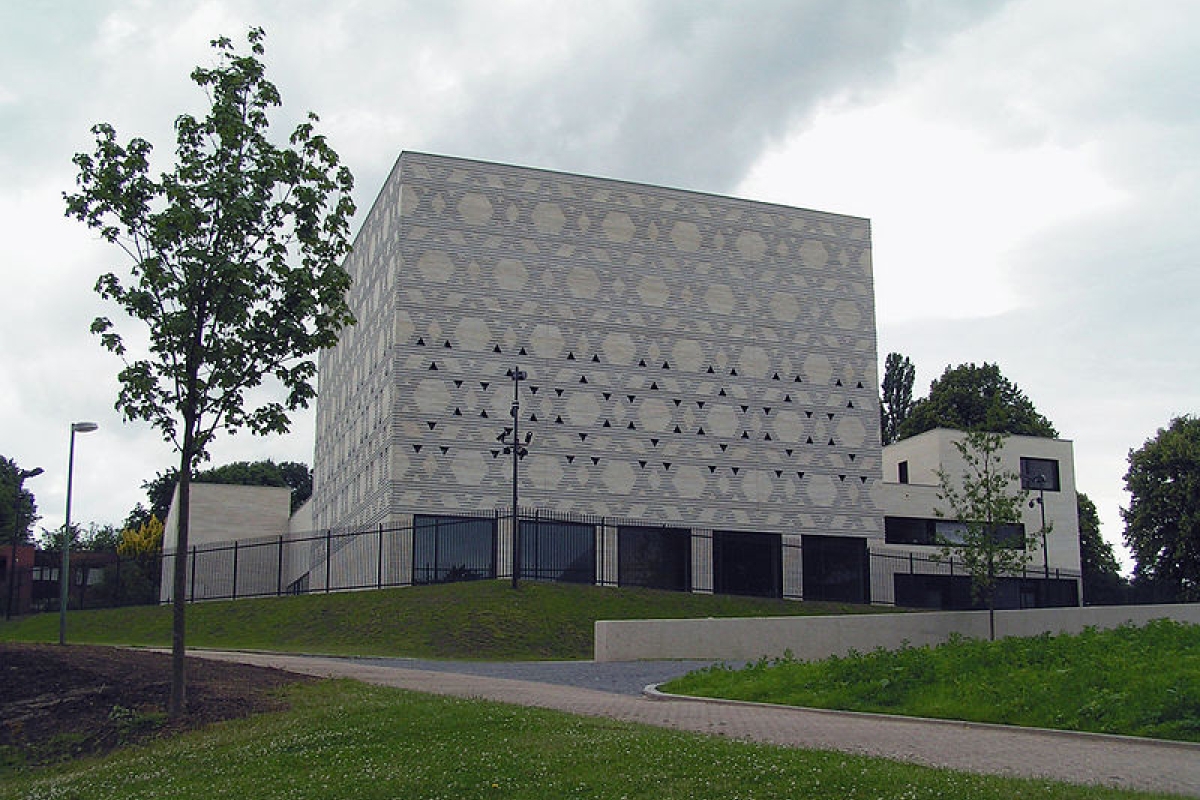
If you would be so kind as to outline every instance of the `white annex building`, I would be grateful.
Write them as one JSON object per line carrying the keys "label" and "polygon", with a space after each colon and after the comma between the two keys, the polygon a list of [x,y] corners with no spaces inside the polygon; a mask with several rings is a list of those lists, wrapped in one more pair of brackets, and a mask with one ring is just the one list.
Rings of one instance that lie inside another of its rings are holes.
{"label": "white annex building", "polygon": [[[405,151],[366,217],[346,266],[353,279],[350,302],[358,321],[321,359],[311,523],[327,540],[313,539],[313,565],[288,555],[289,573],[271,580],[299,591],[330,585],[338,575],[376,571],[380,586],[510,575],[515,561],[521,577],[786,597],[958,607],[967,604],[962,573],[927,558],[937,551],[936,469],[955,473],[954,431],[933,431],[884,449],[880,443],[875,317],[869,220],[654,186]],[[1036,473],[1045,505],[1029,509],[1024,525],[1040,531],[1042,509],[1053,523],[1045,552],[1031,553],[1031,575],[1013,577],[1004,591],[1006,605],[1077,604],[1079,558],[1071,444],[1064,441],[1010,436],[1003,457],[1023,481]],[[513,556],[513,407],[525,454],[516,485],[521,519],[517,556]],[[329,538],[363,530],[378,531],[376,544]]]}

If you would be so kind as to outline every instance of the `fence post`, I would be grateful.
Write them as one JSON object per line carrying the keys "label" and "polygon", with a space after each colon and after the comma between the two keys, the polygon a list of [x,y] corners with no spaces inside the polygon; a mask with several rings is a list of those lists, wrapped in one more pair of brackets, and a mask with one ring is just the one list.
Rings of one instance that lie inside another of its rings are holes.
{"label": "fence post", "polygon": [[197,549],[196,545],[192,545],[191,562],[190,600],[194,602],[195,598],[196,564],[197,558]]}
{"label": "fence post", "polygon": [[238,540],[234,539],[233,553],[232,576],[232,587],[231,589],[232,595],[231,599],[236,600],[237,598],[237,585],[238,563],[238,552],[239,554]]}
{"label": "fence post", "polygon": [[282,596],[282,576],[284,557],[284,537],[281,533],[279,537],[279,548],[277,562],[277,596]]}
{"label": "fence post", "polygon": [[377,589],[382,588],[383,584],[382,578],[383,574],[384,546],[384,527],[381,521],[378,526],[378,533],[379,539],[377,559]]}
{"label": "fence post", "polygon": [[326,564],[325,587],[325,592],[330,593],[331,565],[331,529],[327,529],[326,538]]}

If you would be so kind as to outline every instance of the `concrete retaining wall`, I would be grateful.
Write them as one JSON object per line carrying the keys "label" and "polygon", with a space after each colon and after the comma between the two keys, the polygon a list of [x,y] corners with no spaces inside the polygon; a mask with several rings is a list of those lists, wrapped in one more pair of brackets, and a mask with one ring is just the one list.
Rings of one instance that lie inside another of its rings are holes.
{"label": "concrete retaining wall", "polygon": [[[816,660],[855,651],[868,652],[877,648],[896,649],[907,643],[913,646],[934,645],[947,641],[954,632],[972,638],[988,638],[988,615],[987,611],[876,614],[821,617],[795,617],[677,620],[596,621],[594,641],[596,661],[621,661],[667,659],[753,660],[783,656],[787,650],[800,660]],[[1161,617],[1200,625],[1200,604],[1125,606],[996,611],[997,637],[1032,636],[1044,633],[1076,633],[1087,627],[1110,628],[1127,623],[1142,624]]]}

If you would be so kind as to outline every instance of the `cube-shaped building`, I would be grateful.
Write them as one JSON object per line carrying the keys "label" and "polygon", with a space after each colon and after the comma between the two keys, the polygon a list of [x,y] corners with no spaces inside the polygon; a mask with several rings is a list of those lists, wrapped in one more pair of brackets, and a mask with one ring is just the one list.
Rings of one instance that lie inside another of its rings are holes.
{"label": "cube-shaped building", "polygon": [[866,542],[883,538],[883,516],[873,499],[881,468],[870,226],[866,219],[641,184],[424,154],[402,153],[361,229],[346,265],[353,279],[350,301],[359,322],[321,359],[315,464],[314,523],[321,529],[416,526],[417,531],[396,564],[413,563],[413,579],[444,579],[468,554],[438,552],[440,531],[467,524],[492,536],[493,574],[504,575],[512,552],[513,459],[504,448],[511,440],[515,393],[520,435],[533,434],[519,468],[521,574],[726,591],[760,588],[775,595],[866,599]]}

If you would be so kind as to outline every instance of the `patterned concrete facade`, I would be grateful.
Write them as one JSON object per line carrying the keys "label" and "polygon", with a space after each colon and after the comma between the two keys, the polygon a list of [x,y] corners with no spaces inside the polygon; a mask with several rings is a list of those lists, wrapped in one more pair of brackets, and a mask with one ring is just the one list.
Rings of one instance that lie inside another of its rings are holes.
{"label": "patterned concrete facade", "polygon": [[405,522],[414,513],[452,514],[505,508],[511,503],[511,462],[496,439],[510,424],[514,365],[529,374],[520,387],[520,431],[534,433],[520,481],[521,507],[679,524],[696,529],[882,537],[882,515],[872,498],[881,474],[870,226],[865,219],[612,180],[407,152],[401,155],[363,225],[347,267],[354,280],[350,301],[359,321],[321,361],[313,513],[318,529]]}

